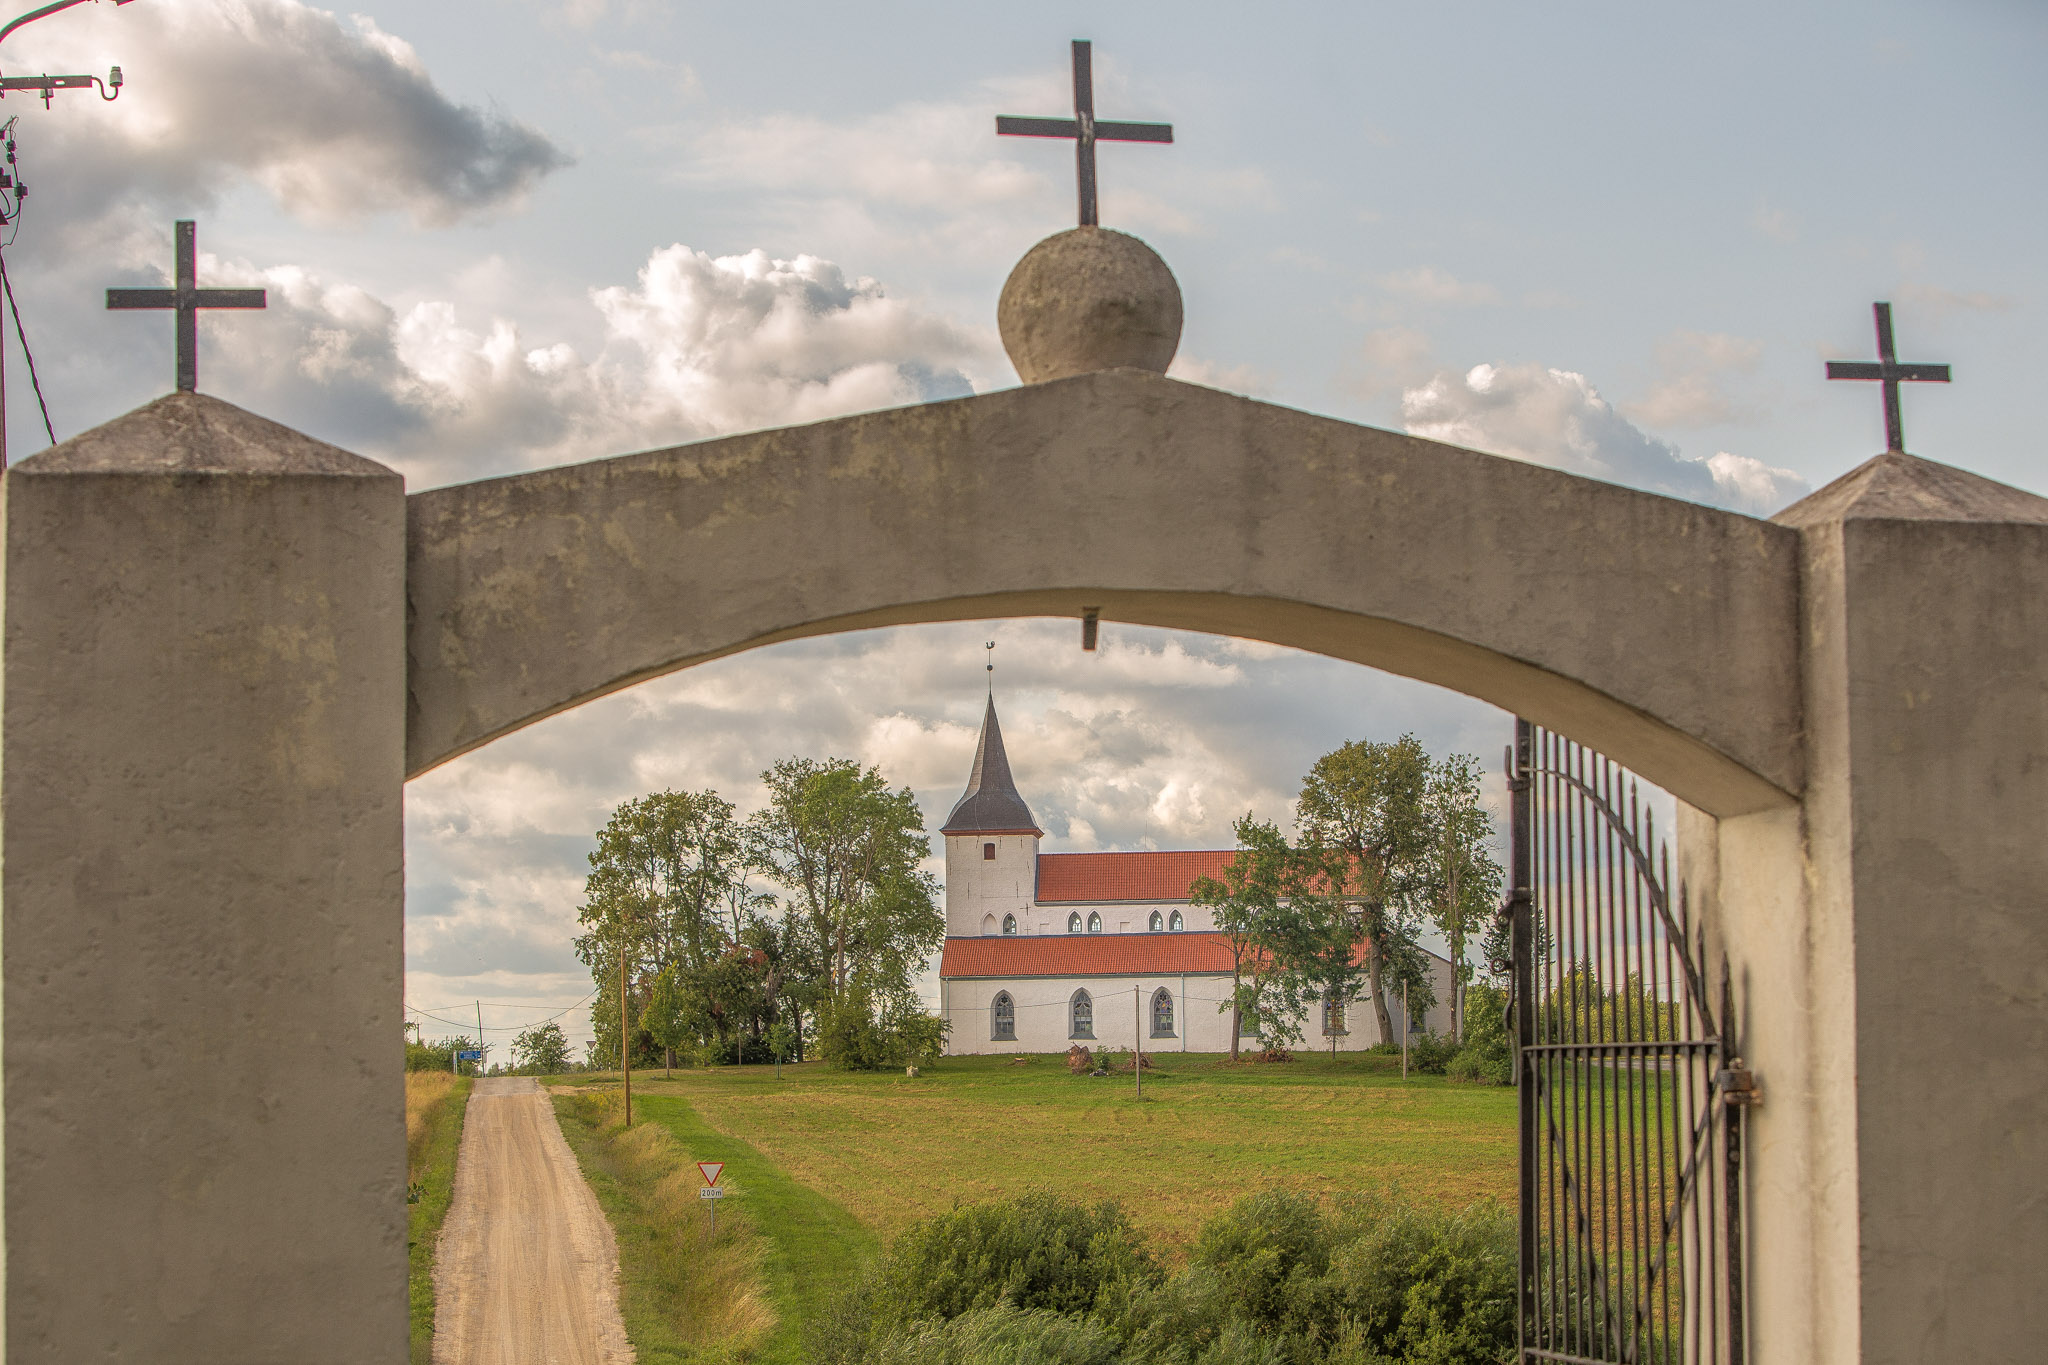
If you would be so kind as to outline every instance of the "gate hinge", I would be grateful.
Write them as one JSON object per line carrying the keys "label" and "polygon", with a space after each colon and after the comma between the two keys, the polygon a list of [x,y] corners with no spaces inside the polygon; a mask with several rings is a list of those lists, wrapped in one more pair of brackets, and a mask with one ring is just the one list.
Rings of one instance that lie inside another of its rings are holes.
{"label": "gate hinge", "polygon": [[1716,1073],[1715,1086],[1725,1104],[1730,1106],[1759,1107],[1763,1100],[1763,1092],[1753,1073],[1744,1066],[1742,1058],[1732,1058],[1730,1067]]}

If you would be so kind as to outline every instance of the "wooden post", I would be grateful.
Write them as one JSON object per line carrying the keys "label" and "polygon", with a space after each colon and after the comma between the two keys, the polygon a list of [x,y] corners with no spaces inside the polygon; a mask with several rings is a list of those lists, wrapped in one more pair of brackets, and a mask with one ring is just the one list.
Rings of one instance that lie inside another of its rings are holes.
{"label": "wooden post", "polygon": [[1402,991],[1402,1072],[1404,1081],[1408,1076],[1408,1037],[1411,1027],[1408,1013],[1409,1005],[1408,983],[1404,980]]}
{"label": "wooden post", "polygon": [[626,959],[623,940],[620,945],[619,980],[619,992],[621,1035],[621,1059],[625,1126],[630,1127],[632,1121],[630,1079],[630,1052],[627,1009],[626,974]]}

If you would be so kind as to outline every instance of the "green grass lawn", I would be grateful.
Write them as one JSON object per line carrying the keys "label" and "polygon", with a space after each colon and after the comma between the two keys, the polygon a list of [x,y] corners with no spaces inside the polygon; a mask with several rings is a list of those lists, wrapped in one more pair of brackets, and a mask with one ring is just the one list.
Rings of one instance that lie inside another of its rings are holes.
{"label": "green grass lawn", "polygon": [[[696,1159],[729,1159],[764,1232],[778,1239],[782,1305],[804,1302],[826,1263],[857,1226],[882,1239],[919,1217],[972,1201],[1045,1188],[1086,1200],[1114,1198],[1177,1260],[1206,1220],[1252,1189],[1276,1186],[1329,1194],[1396,1184],[1407,1194],[1462,1205],[1483,1197],[1513,1198],[1515,1178],[1515,1104],[1509,1088],[1453,1084],[1435,1076],[1401,1079],[1399,1057],[1302,1055],[1289,1064],[1234,1064],[1212,1055],[1157,1053],[1139,1103],[1130,1077],[1073,1077],[1060,1057],[945,1059],[919,1076],[828,1072],[820,1065],[752,1067],[634,1074],[636,1110],[669,1125]],[[600,1075],[562,1078],[571,1084],[603,1084]]]}

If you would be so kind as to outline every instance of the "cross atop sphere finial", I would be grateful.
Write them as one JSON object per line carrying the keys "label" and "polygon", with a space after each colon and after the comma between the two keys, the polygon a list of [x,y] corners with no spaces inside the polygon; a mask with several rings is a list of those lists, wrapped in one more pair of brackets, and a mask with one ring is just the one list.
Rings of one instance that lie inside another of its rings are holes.
{"label": "cross atop sphere finial", "polygon": [[1084,39],[1072,42],[1072,56],[1075,117],[1071,119],[997,116],[997,134],[1076,139],[1079,226],[1098,226],[1095,156],[1095,143],[1102,140],[1171,143],[1173,139],[1171,124],[1097,121],[1094,115],[1091,44]]}
{"label": "cross atop sphere finial", "polygon": [[1882,383],[1888,451],[1904,452],[1898,384],[1902,381],[1951,382],[1950,366],[1946,364],[1902,364],[1896,360],[1890,307],[1889,302],[1878,302],[1873,305],[1880,358],[1878,362],[1828,362],[1825,370],[1829,380],[1873,380]]}
{"label": "cross atop sphere finial", "polygon": [[178,220],[175,225],[174,287],[169,289],[108,289],[106,305],[109,310],[144,309],[174,309],[176,313],[176,388],[182,392],[196,391],[196,311],[201,308],[263,309],[266,305],[266,290],[259,288],[199,288],[196,283],[196,226],[192,220]]}

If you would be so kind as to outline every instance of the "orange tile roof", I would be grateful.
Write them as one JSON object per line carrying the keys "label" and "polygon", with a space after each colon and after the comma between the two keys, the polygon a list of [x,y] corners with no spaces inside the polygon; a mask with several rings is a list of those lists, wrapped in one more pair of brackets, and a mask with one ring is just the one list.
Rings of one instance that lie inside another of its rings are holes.
{"label": "orange tile roof", "polygon": [[1147,933],[955,937],[946,939],[939,971],[941,978],[1119,975],[1163,976],[1183,973],[1230,974],[1233,959],[1225,935],[1213,932]]}
{"label": "orange tile roof", "polygon": [[1194,879],[1205,875],[1220,879],[1223,870],[1237,854],[1235,849],[1155,852],[1145,851],[1040,854],[1037,860],[1037,903],[1044,904],[1071,902],[1134,901],[1186,901]]}

